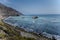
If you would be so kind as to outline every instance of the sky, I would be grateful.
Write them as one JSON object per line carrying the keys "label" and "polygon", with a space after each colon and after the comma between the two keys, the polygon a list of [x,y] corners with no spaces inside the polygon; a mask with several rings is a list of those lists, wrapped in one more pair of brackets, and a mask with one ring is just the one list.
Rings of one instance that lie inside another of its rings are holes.
{"label": "sky", "polygon": [[7,6],[11,7],[24,14],[25,15],[29,15],[42,14],[60,14],[60,0],[0,0],[0,4],[1,3]]}

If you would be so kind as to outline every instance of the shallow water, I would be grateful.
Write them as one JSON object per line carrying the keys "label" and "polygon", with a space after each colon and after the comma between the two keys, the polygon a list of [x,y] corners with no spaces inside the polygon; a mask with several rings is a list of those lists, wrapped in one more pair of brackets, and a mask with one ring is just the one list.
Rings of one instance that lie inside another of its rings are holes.
{"label": "shallow water", "polygon": [[27,31],[32,32],[41,33],[45,32],[53,35],[60,35],[60,16],[38,16],[38,18],[34,19],[33,17],[35,16],[19,16],[11,17],[12,16],[9,17],[4,20],[5,22],[10,24],[14,26],[17,26],[26,30]]}

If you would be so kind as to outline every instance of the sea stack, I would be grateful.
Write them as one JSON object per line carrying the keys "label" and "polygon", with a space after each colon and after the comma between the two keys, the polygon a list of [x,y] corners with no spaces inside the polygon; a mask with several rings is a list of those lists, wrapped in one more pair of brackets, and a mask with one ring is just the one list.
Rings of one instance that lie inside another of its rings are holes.
{"label": "sea stack", "polygon": [[36,19],[38,18],[38,16],[34,16],[31,18]]}

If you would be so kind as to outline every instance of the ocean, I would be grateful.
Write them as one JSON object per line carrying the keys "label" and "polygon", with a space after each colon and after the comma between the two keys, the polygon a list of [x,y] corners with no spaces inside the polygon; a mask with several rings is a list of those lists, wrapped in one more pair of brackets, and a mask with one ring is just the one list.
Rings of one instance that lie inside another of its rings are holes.
{"label": "ocean", "polygon": [[11,25],[21,27],[19,28],[25,29],[23,30],[30,32],[34,32],[38,34],[41,33],[45,34],[43,33],[47,34],[56,35],[60,36],[60,16],[52,15],[54,16],[50,16],[44,15],[46,16],[36,16],[38,18],[34,18],[35,16],[11,16],[5,19],[4,22],[5,22]]}

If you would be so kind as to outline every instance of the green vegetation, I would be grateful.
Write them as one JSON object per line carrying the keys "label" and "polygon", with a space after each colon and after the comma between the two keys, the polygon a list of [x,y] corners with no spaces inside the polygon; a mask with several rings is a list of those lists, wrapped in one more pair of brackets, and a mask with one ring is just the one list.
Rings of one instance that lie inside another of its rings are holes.
{"label": "green vegetation", "polygon": [[[20,33],[20,30],[16,29],[13,26],[9,25],[1,21],[0,21],[0,30],[2,30],[4,33],[0,34],[0,38],[6,38],[6,40],[35,40],[34,38],[26,38],[26,37],[22,37]],[[5,33],[5,34],[4,34]]]}
{"label": "green vegetation", "polygon": [[0,38],[5,38],[7,36],[4,34],[0,34]]}
{"label": "green vegetation", "polygon": [[[27,32],[23,30],[24,29],[19,30],[19,28],[15,27],[12,26],[7,24],[2,21],[0,21],[0,30],[4,30],[2,31],[6,33],[4,34],[0,34],[0,38],[6,38],[6,40],[37,40],[33,38],[22,37],[20,33],[21,30],[22,31]],[[38,36],[36,33],[32,33],[32,32],[30,33],[39,37],[38,39],[45,40],[52,40],[52,39],[45,37],[42,35]],[[29,33],[28,31],[27,33]]]}
{"label": "green vegetation", "polygon": [[20,37],[20,38],[16,36],[12,38],[12,36],[11,38],[10,36],[8,40],[34,40],[36,39],[32,38]]}

